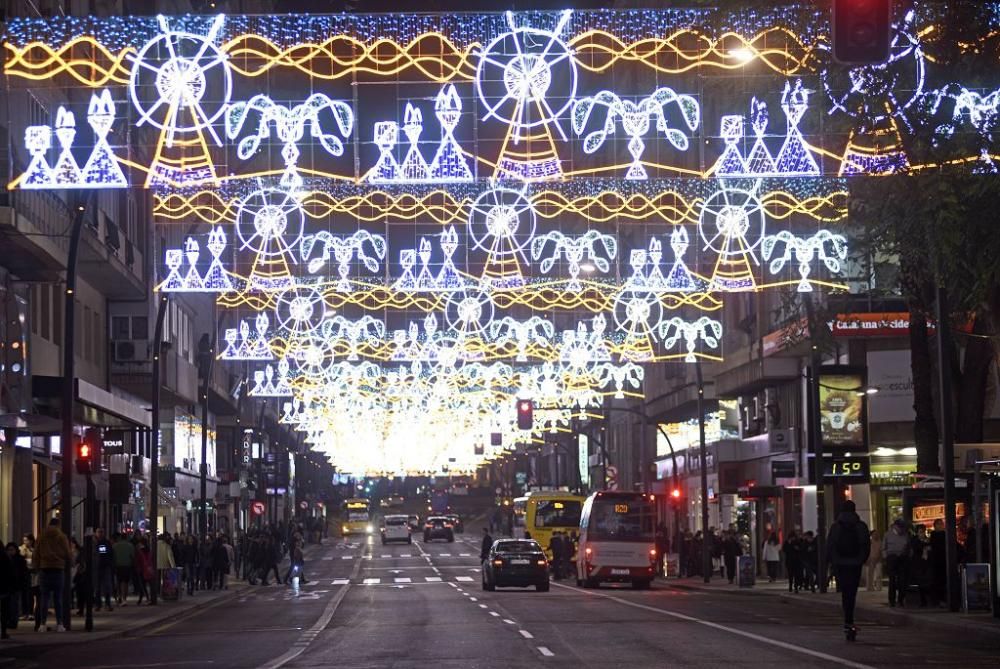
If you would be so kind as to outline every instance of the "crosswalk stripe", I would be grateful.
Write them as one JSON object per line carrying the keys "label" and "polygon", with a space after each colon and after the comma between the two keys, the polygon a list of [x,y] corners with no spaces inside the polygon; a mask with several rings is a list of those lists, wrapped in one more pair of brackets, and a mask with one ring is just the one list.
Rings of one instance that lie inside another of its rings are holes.
{"label": "crosswalk stripe", "polygon": [[464,576],[458,576],[454,579],[459,582],[471,582],[474,580],[472,577]]}
{"label": "crosswalk stripe", "polygon": [[435,576],[430,576],[432,577],[425,577],[426,582],[441,582],[443,578]]}
{"label": "crosswalk stripe", "polygon": [[389,554],[382,554],[381,553],[380,558],[384,559],[393,557]]}
{"label": "crosswalk stripe", "polygon": [[378,584],[382,581],[381,580],[380,578],[365,578],[363,582],[364,585],[373,585]]}
{"label": "crosswalk stripe", "polygon": [[410,583],[412,582],[411,578],[405,577],[398,577],[393,580],[397,583]]}
{"label": "crosswalk stripe", "polygon": [[332,583],[332,585],[346,585],[350,583],[349,579],[335,579]]}

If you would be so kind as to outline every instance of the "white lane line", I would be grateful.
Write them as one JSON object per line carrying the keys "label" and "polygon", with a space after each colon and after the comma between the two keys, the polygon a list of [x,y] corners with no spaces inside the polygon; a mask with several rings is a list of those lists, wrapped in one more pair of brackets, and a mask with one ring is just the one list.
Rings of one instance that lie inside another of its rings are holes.
{"label": "white lane line", "polygon": [[554,653],[548,648],[544,646],[537,646],[538,650],[543,656],[548,657],[553,657]]}
{"label": "white lane line", "polygon": [[410,583],[412,582],[411,578],[405,577],[398,577],[394,579],[395,583]]}
{"label": "white lane line", "polygon": [[516,624],[515,621],[508,619],[503,619],[503,621],[505,624],[514,625]]}
{"label": "white lane line", "polygon": [[350,560],[354,559],[353,556],[349,556],[345,555],[346,556],[341,556],[341,559],[344,560]]}
{"label": "white lane line", "polygon": [[[442,578],[438,576],[431,576],[429,577],[425,577],[425,581],[428,582],[441,582]],[[449,586],[450,585],[457,588],[458,587],[456,584],[452,583],[449,582]]]}
{"label": "white lane line", "polygon": [[411,554],[407,553],[405,554],[401,554],[397,557],[404,558],[410,558],[411,556]]}
{"label": "white lane line", "polygon": [[[259,669],[279,669],[302,654],[319,633],[323,631],[330,623],[338,608],[350,589],[349,582],[345,587],[341,588],[326,606],[322,614],[315,624],[303,633],[294,645],[278,657],[260,666]],[[356,578],[360,571],[362,562],[359,558],[354,564],[350,578]]]}
{"label": "white lane line", "polygon": [[753,640],[758,642],[816,658],[854,669],[874,669],[874,667],[790,643],[770,638],[717,623],[672,611],[632,602],[615,596],[570,587],[559,583],[554,584],[559,587],[592,596],[606,598],[620,604],[669,616]]}
{"label": "white lane line", "polygon": [[449,553],[443,553],[436,555],[436,557],[451,557],[451,554]]}
{"label": "white lane line", "polygon": [[526,639],[533,639],[534,637],[531,633],[525,630],[519,630],[519,634],[520,634]]}
{"label": "white lane line", "polygon": [[362,581],[364,585],[376,585],[380,583],[382,579],[378,578],[366,578]]}
{"label": "white lane line", "polygon": [[389,554],[381,554],[379,557],[383,559],[391,558],[392,556]]}
{"label": "white lane line", "polygon": [[454,579],[459,582],[472,582],[473,578],[472,577],[462,576],[458,576]]}
{"label": "white lane line", "polygon": [[350,581],[349,579],[342,578],[338,579],[335,579],[332,583],[332,585],[338,586],[339,585],[347,585],[351,582]]}
{"label": "white lane line", "polygon": [[471,557],[471,554],[469,553],[459,553],[459,557]]}
{"label": "white lane line", "polygon": [[496,612],[492,611],[489,611],[490,615],[494,617],[499,617],[500,614]]}
{"label": "white lane line", "polygon": [[320,559],[324,560],[333,560],[334,558],[334,556],[325,556]]}
{"label": "white lane line", "polygon": [[486,609],[489,607],[485,604],[480,603],[478,606],[481,608]]}
{"label": "white lane line", "polygon": [[477,598],[473,597],[470,595],[469,597],[471,602],[477,602],[478,600]]}

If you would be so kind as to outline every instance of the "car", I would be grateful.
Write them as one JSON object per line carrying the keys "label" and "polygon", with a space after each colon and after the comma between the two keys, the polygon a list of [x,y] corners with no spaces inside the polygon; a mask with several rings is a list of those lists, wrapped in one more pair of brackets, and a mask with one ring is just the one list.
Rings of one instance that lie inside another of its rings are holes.
{"label": "car", "polygon": [[502,539],[494,542],[482,566],[482,590],[493,591],[498,587],[527,587],[534,586],[538,592],[545,592],[549,590],[549,563],[541,546],[535,540],[513,539]]}
{"label": "car", "polygon": [[405,502],[405,499],[402,495],[394,494],[389,496],[386,499],[387,506],[394,508],[397,508],[403,506]]}
{"label": "car", "polygon": [[408,523],[412,531],[416,531],[420,530],[421,526],[421,521],[419,515],[415,514],[408,515]]}
{"label": "car", "polygon": [[456,514],[446,514],[444,516],[450,520],[456,533],[464,533],[464,525],[460,517]]}
{"label": "car", "polygon": [[431,516],[426,519],[423,531],[423,542],[429,542],[435,539],[444,539],[449,542],[454,542],[454,529],[452,523],[447,517],[441,516]]}
{"label": "car", "polygon": [[407,516],[403,515],[386,515],[381,528],[381,539],[383,546],[391,541],[401,541],[407,543],[412,543],[412,535]]}

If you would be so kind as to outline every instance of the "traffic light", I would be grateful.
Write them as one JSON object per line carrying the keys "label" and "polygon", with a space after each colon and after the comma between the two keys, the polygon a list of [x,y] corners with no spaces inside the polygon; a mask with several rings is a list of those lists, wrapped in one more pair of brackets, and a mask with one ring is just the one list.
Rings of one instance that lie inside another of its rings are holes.
{"label": "traffic light", "polygon": [[675,487],[670,490],[669,497],[669,501],[672,508],[676,509],[680,508],[683,503],[683,495],[681,489]]}
{"label": "traffic light", "polygon": [[519,399],[516,406],[517,416],[517,425],[519,430],[532,430],[534,426],[533,417],[533,400],[527,399]]}
{"label": "traffic light", "polygon": [[76,443],[74,458],[77,472],[82,475],[90,475],[93,471],[93,464],[94,454],[92,444],[85,439],[79,439]]}
{"label": "traffic light", "polygon": [[840,63],[858,65],[883,63],[888,60],[892,38],[892,20],[893,0],[834,0],[832,8],[832,38],[834,59]]}

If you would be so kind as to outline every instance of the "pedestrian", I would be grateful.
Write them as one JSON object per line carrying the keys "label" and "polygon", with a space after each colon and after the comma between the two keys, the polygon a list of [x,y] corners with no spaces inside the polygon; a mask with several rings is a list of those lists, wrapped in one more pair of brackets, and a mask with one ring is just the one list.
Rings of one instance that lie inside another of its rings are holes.
{"label": "pedestrian", "polygon": [[722,558],[722,541],[716,528],[710,527],[707,536],[710,548],[710,555],[713,575],[718,570],[720,577],[724,577],[723,569],[724,569]]}
{"label": "pedestrian", "polygon": [[135,556],[136,550],[134,544],[119,533],[114,533],[112,547],[117,587],[116,596],[116,602],[123,607],[127,605],[128,590],[132,581],[135,564]]}
{"label": "pedestrian", "polygon": [[858,588],[860,584],[862,568],[870,553],[870,540],[869,529],[856,512],[855,502],[847,500],[842,503],[841,511],[835,523],[831,526],[827,543],[827,560],[833,569],[841,596],[844,619],[844,629],[847,640],[852,641],[856,640],[857,629],[854,623],[854,612]]}
{"label": "pedestrian", "polygon": [[481,544],[480,561],[485,562],[488,556],[494,541],[489,529],[487,527],[483,527],[483,536]]}
{"label": "pedestrian", "polygon": [[657,574],[661,576],[665,576],[665,557],[669,550],[669,533],[667,527],[662,522],[657,525],[654,539],[655,541],[657,564]]}
{"label": "pedestrian", "polygon": [[90,590],[87,576],[88,574],[84,551],[75,538],[70,539],[73,566],[72,573],[72,593],[75,600],[77,615],[83,616],[85,606],[90,596]]}
{"label": "pedestrian", "polygon": [[289,585],[295,586],[294,579],[298,576],[300,585],[302,582],[302,572],[304,565],[304,555],[302,549],[302,541],[299,539],[293,539],[289,553],[290,564],[285,579],[285,583]]}
{"label": "pedestrian", "polygon": [[234,547],[230,541],[228,536],[224,535],[222,536],[223,547],[226,552],[227,557],[228,567],[225,572],[220,578],[220,587],[228,591],[228,580],[231,573],[238,573],[238,563],[236,560],[236,552]]}
{"label": "pedestrian", "polygon": [[10,617],[11,601],[17,592],[17,576],[14,564],[6,550],[2,550],[0,554],[0,640],[9,639],[8,628]]}
{"label": "pedestrian", "polygon": [[810,530],[804,533],[800,546],[803,583],[803,588],[815,593],[818,581],[818,546],[814,532]]}
{"label": "pedestrian", "polygon": [[906,522],[901,518],[897,518],[882,539],[882,553],[885,563],[886,574],[888,579],[888,592],[889,606],[894,608],[897,604],[901,607],[905,605],[905,599],[908,576],[907,577],[909,555],[911,546],[906,527]]}
{"label": "pedestrian", "polygon": [[189,596],[194,594],[198,571],[198,562],[199,556],[197,547],[194,536],[189,534],[184,537],[184,543],[181,549],[181,559],[180,563],[183,568],[186,588]]}
{"label": "pedestrian", "polygon": [[226,549],[222,536],[215,538],[211,551],[212,571],[216,579],[212,585],[213,589],[217,587],[221,590],[227,585],[227,580],[231,565],[229,553]]}
{"label": "pedestrian", "polygon": [[202,535],[198,547],[198,585],[199,589],[206,590],[214,589],[214,572],[212,558],[212,551],[213,543],[209,535]]}
{"label": "pedestrian", "polygon": [[[48,527],[39,536],[35,552],[35,558],[39,569],[40,601],[35,621],[35,632],[39,631],[43,626],[48,631],[64,632],[68,624],[66,617],[69,602],[63,602],[63,577],[64,571],[71,560],[71,551],[69,541],[60,528],[60,519],[51,517]],[[55,612],[56,624],[54,628],[46,627],[47,613],[51,596]]]}
{"label": "pedestrian", "polygon": [[138,592],[138,598],[137,605],[140,605],[145,597],[147,604],[152,605],[150,597],[150,590],[155,574],[153,569],[152,558],[147,538],[142,536],[138,542],[136,554],[135,566],[137,578]]}
{"label": "pedestrian", "polygon": [[114,590],[114,559],[113,546],[106,536],[103,528],[96,528],[94,538],[95,563],[97,571],[96,596],[96,611],[102,611],[102,597],[108,611],[113,611],[111,600]]}
{"label": "pedestrian", "polygon": [[21,607],[23,620],[32,620],[37,606],[39,590],[38,573],[37,567],[34,561],[35,539],[34,535],[29,533],[22,536],[22,543],[19,548],[19,552],[26,562],[28,570],[30,583],[28,589],[22,592]]}
{"label": "pedestrian", "polygon": [[724,534],[722,549],[725,574],[728,580],[729,584],[733,584],[736,574],[738,558],[742,555],[742,547],[734,532],[727,530]]}
{"label": "pedestrian", "polygon": [[159,538],[156,544],[156,554],[157,558],[156,562],[157,572],[155,575],[156,581],[155,587],[159,588],[164,581],[163,576],[165,572],[176,568],[177,564],[173,547],[173,541],[169,533],[164,532]]}
{"label": "pedestrian", "polygon": [[910,541],[910,561],[908,570],[907,587],[912,585],[917,588],[920,599],[920,607],[926,607],[928,602],[928,594],[930,594],[932,577],[930,563],[927,556],[929,549],[929,539],[925,526],[921,524],[915,526],[915,532]]}
{"label": "pedestrian", "polygon": [[30,592],[30,575],[25,558],[21,554],[16,543],[10,541],[5,548],[5,552],[11,562],[14,572],[14,588],[8,600],[8,610],[7,629],[16,629],[20,618],[20,609],[24,592]]}
{"label": "pedestrian", "polygon": [[882,587],[882,552],[881,539],[877,530],[872,530],[870,534],[871,547],[868,558],[865,564],[865,575],[866,589],[869,591],[881,591]]}
{"label": "pedestrian", "polygon": [[803,581],[801,574],[802,569],[801,558],[801,541],[796,531],[792,529],[789,533],[782,547],[785,557],[785,562],[788,581],[788,592],[798,593]]}
{"label": "pedestrian", "polygon": [[762,557],[765,562],[768,576],[768,582],[771,583],[775,582],[778,576],[780,564],[780,546],[778,537],[776,533],[772,532],[762,547]]}
{"label": "pedestrian", "polygon": [[269,536],[265,538],[263,549],[264,570],[263,575],[262,585],[266,586],[269,585],[268,579],[271,571],[273,571],[276,585],[281,585],[282,582],[278,568],[278,564],[281,560],[282,554],[279,541],[273,538],[273,536]]}

